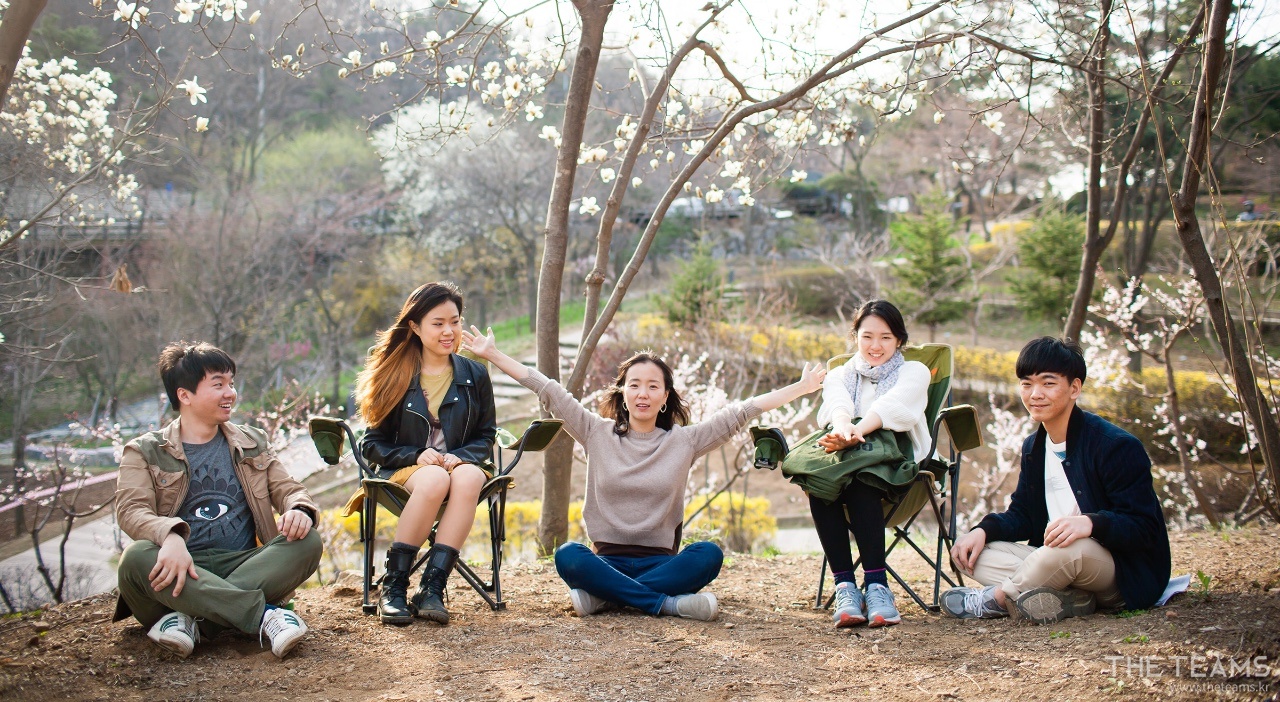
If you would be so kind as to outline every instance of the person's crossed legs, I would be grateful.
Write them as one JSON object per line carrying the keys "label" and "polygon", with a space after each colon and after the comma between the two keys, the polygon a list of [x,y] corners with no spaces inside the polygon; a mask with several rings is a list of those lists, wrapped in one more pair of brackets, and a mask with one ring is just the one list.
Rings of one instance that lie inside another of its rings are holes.
{"label": "person's crossed legs", "polygon": [[675,610],[675,600],[700,590],[717,577],[723,561],[723,553],[719,547],[709,542],[699,542],[690,545],[674,556],[659,555],[643,557],[599,556],[580,543],[570,542],[557,549],[555,556],[556,571],[571,589],[584,591],[596,599],[632,607],[653,615],[677,613],[695,618],[715,618],[714,596],[706,595],[703,611]]}
{"label": "person's crossed legs", "polygon": [[[944,597],[944,609],[956,616],[1000,616],[1000,609],[1019,612],[1021,616],[1043,623],[1092,612],[1095,606],[1117,608],[1125,604],[1116,584],[1114,559],[1107,549],[1091,538],[1082,538],[1065,547],[1034,547],[1024,544],[998,541],[987,544],[974,564],[973,577],[986,588],[968,593],[973,588],[957,588]],[[965,593],[972,595],[971,608],[963,606]]]}

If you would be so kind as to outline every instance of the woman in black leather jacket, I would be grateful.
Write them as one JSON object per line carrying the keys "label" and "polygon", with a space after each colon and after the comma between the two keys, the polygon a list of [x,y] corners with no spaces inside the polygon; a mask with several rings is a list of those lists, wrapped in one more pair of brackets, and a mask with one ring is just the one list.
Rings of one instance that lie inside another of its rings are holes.
{"label": "woman in black leather jacket", "polygon": [[[450,283],[426,283],[415,290],[406,301],[393,327],[381,332],[357,380],[356,404],[369,428],[358,445],[362,455],[374,465],[380,477],[405,486],[411,495],[399,518],[393,543],[388,550],[378,607],[381,622],[405,626],[417,617],[447,625],[450,617],[442,602],[446,583],[473,522],[480,491],[493,472],[490,460],[497,429],[491,381],[484,365],[455,354],[461,343],[462,296]],[[422,581],[414,595],[408,598],[409,573],[443,503],[448,500],[423,569]]]}

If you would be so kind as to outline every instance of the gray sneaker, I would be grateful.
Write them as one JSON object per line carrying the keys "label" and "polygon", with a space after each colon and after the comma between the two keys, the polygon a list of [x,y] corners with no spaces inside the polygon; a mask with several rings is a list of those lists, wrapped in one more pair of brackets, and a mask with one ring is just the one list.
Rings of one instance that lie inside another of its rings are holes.
{"label": "gray sneaker", "polygon": [[1022,616],[1039,624],[1053,623],[1067,618],[1092,614],[1096,609],[1096,598],[1091,592],[1075,589],[1061,591],[1046,587],[1039,587],[1023,593],[1016,599],[1016,608]]}
{"label": "gray sneaker", "polygon": [[833,604],[833,619],[837,628],[856,626],[866,623],[865,604],[862,591],[853,582],[843,582],[836,585]]}
{"label": "gray sneaker", "polygon": [[706,592],[675,596],[675,605],[677,613],[680,617],[706,621],[715,620],[718,614],[718,601],[714,594]]}
{"label": "gray sneaker", "polygon": [[576,613],[579,617],[584,617],[612,609],[617,609],[615,604],[607,600],[596,597],[584,590],[575,588],[570,590],[570,595],[573,606]]}
{"label": "gray sneaker", "polygon": [[901,623],[901,616],[895,605],[893,593],[884,585],[877,583],[872,583],[865,588],[865,597],[868,626],[873,628],[897,624]]}
{"label": "gray sneaker", "polygon": [[994,594],[996,586],[991,585],[982,588],[966,587],[959,587],[950,589],[943,593],[941,600],[941,609],[951,616],[963,619],[976,618],[998,618],[1010,616],[1008,612],[997,603]]}

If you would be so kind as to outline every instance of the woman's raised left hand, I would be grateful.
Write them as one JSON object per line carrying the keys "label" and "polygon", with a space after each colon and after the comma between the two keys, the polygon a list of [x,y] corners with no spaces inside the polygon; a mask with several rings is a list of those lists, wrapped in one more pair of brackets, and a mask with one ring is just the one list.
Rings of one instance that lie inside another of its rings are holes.
{"label": "woman's raised left hand", "polygon": [[808,394],[821,389],[826,375],[827,371],[824,365],[819,363],[810,364],[806,362],[803,369],[801,378],[798,383],[801,386],[802,394]]}
{"label": "woman's raised left hand", "polygon": [[476,326],[472,325],[469,330],[462,330],[463,348],[470,351],[479,357],[488,360],[492,360],[491,355],[498,350],[491,326],[486,333],[482,333]]}

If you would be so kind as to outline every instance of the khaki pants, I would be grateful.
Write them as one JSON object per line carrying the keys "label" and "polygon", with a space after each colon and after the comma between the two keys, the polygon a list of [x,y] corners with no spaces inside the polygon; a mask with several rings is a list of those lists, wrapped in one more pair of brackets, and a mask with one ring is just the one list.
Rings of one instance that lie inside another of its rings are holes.
{"label": "khaki pants", "polygon": [[144,627],[150,627],[168,612],[179,611],[201,621],[202,634],[211,636],[226,628],[233,628],[249,634],[257,634],[266,603],[279,603],[312,575],[318,567],[322,550],[322,539],[313,528],[303,539],[290,542],[281,534],[263,546],[243,551],[216,549],[203,550],[190,553],[199,576],[197,580],[188,576],[180,596],[172,597],[173,584],[158,593],[150,585],[149,574],[156,562],[159,547],[149,540],[139,540],[127,547],[122,555],[118,571],[119,591],[135,617]]}
{"label": "khaki pants", "polygon": [[1100,608],[1121,608],[1124,603],[1116,585],[1114,560],[1107,549],[1091,538],[1080,539],[1065,547],[1032,547],[1024,544],[998,541],[987,544],[979,556],[973,571],[974,578],[984,585],[998,585],[1008,597],[1015,600],[1022,593],[1038,587],[1046,587],[1058,590],[1073,588],[1093,593]]}

